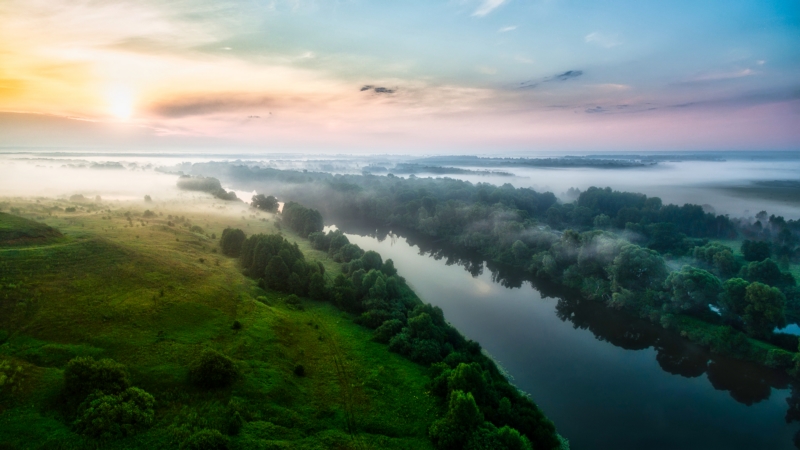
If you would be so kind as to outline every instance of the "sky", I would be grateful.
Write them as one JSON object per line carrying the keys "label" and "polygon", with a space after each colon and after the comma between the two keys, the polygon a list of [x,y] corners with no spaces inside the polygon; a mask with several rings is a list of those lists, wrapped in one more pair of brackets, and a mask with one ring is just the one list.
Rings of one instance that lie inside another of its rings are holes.
{"label": "sky", "polygon": [[0,0],[0,148],[183,149],[320,152],[456,153],[733,150],[800,150],[800,1],[777,1],[707,0],[703,1],[435,0],[416,1],[312,0]]}

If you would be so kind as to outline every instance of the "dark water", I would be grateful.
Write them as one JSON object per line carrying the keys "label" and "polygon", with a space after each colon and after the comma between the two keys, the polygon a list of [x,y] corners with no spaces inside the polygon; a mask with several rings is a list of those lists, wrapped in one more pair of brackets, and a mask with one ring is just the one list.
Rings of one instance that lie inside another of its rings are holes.
{"label": "dark water", "polygon": [[507,370],[518,387],[529,393],[555,423],[560,433],[569,439],[573,449],[748,449],[794,449],[793,438],[798,429],[797,422],[787,423],[786,418],[791,391],[786,377],[777,372],[714,355],[646,321],[636,320],[591,302],[561,296],[545,287],[534,288],[527,282],[514,289],[504,285],[519,285],[520,281],[492,274],[477,259],[459,258],[438,249],[434,257],[400,237],[390,234],[382,239],[372,236],[348,234],[350,240],[365,249],[378,251],[385,259],[392,258],[397,268],[422,299],[442,308],[447,319],[469,338],[476,340]]}

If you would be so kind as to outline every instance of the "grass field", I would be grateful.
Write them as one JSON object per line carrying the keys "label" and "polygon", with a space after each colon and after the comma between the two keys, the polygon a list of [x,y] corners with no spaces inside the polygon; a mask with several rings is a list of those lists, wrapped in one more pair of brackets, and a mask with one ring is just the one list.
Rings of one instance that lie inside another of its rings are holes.
{"label": "grass field", "polygon": [[[189,203],[100,202],[76,204],[48,198],[31,201],[7,199],[0,204],[4,212],[13,207],[16,216],[39,221],[60,230],[63,236],[0,249],[0,442],[8,448],[176,448],[193,432],[207,427],[224,431],[231,415],[238,412],[245,422],[239,433],[230,437],[231,448],[375,448],[431,448],[426,429],[438,414],[436,401],[426,393],[426,369],[388,351],[385,345],[369,341],[370,331],[351,322],[353,318],[327,304],[305,300],[303,312],[286,306],[282,294],[262,291],[240,273],[235,261],[218,253],[217,238],[226,226],[239,227],[248,234],[277,232],[272,215],[249,211],[243,204],[225,203],[202,197]],[[75,356],[109,357],[127,366],[133,383],[156,398],[156,420],[150,430],[112,442],[100,442],[78,435],[60,404],[64,365]],[[204,392],[187,383],[188,367],[204,348],[212,348],[233,358],[243,376],[229,388]],[[324,262],[329,277],[338,273],[338,265],[284,229],[284,236],[298,243],[308,259]],[[0,217],[0,227],[20,227],[5,215]],[[292,370],[302,363],[306,375],[297,377]],[[243,326],[234,330],[234,320]]]}

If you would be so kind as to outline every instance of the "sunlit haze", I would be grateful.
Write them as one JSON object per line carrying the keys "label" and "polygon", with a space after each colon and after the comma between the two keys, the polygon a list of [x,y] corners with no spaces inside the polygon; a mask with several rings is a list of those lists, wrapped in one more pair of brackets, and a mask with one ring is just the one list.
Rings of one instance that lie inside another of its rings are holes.
{"label": "sunlit haze", "polygon": [[556,0],[470,0],[391,2],[290,0],[255,1],[119,1],[6,0],[0,3],[0,138],[3,147],[128,148],[211,148],[222,152],[243,148],[261,151],[430,152],[492,153],[502,151],[796,150],[800,132],[800,5],[795,1],[572,2]]}

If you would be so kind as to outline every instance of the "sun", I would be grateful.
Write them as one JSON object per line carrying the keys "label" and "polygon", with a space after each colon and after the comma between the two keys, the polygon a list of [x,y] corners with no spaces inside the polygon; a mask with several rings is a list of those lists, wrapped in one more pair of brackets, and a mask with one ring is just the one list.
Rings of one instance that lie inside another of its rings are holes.
{"label": "sun", "polygon": [[115,87],[109,90],[108,101],[110,113],[117,118],[123,120],[130,119],[133,113],[133,109],[134,103],[133,94],[130,88],[124,87]]}

